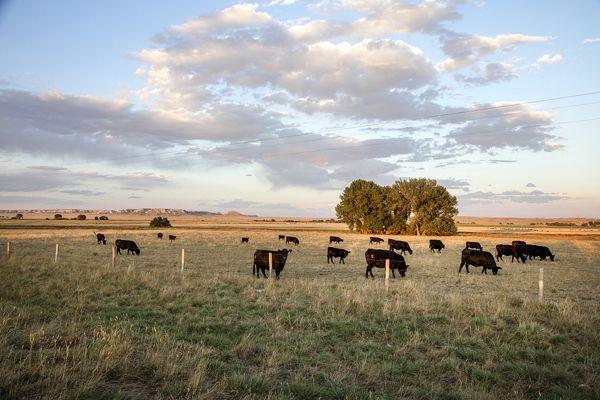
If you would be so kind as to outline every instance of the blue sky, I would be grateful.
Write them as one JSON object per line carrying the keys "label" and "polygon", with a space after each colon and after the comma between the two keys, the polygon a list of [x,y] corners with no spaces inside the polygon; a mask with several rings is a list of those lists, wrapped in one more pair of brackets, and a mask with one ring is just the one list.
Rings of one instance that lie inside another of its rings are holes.
{"label": "blue sky", "polygon": [[[600,213],[599,153],[600,93],[580,95],[600,90],[600,51],[600,2],[510,2],[351,0],[298,1],[287,0],[252,3],[192,1],[45,1],[0,1],[0,208],[112,208],[165,207],[226,211],[230,209],[261,215],[331,216],[342,188],[357,177],[387,184],[404,177],[434,177],[458,197],[461,215],[598,217]],[[531,104],[527,102],[571,95],[580,96]]]}

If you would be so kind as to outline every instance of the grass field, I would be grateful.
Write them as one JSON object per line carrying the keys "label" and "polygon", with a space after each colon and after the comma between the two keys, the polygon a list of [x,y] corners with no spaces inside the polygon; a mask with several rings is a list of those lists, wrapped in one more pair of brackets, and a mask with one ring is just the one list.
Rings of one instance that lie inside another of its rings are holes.
{"label": "grass field", "polygon": [[[275,229],[255,225],[206,226],[202,229],[169,229],[180,238],[173,244],[155,239],[155,231],[133,229],[127,223],[105,230],[111,243],[116,237],[136,240],[142,251],[141,256],[118,256],[116,267],[111,268],[111,246],[96,245],[88,225],[69,221],[71,229],[11,227],[0,230],[0,243],[11,240],[12,256],[0,260],[0,398],[374,398],[399,399],[600,398],[600,348],[599,283],[600,240],[594,236],[542,235],[524,239],[549,246],[556,255],[556,262],[499,263],[503,268],[499,275],[456,274],[464,240],[480,240],[485,249],[522,237],[513,235],[444,237],[447,249],[438,255],[427,250],[428,237],[405,237],[416,252],[406,256],[409,267],[406,278],[393,281],[387,294],[383,289],[383,270],[374,270],[375,280],[365,280],[364,250],[368,249],[368,236],[343,232],[343,247],[353,251],[345,264],[326,264],[327,228],[320,224],[300,230],[296,224],[278,224]],[[251,277],[251,257],[255,248],[282,248],[276,228],[300,237],[301,245],[293,248],[279,282]],[[538,267],[545,267],[545,303],[538,303]],[[186,249],[186,270],[180,271],[181,247]],[[59,263],[53,264],[55,243],[60,243]],[[250,245],[240,245],[240,236],[250,236]]]}

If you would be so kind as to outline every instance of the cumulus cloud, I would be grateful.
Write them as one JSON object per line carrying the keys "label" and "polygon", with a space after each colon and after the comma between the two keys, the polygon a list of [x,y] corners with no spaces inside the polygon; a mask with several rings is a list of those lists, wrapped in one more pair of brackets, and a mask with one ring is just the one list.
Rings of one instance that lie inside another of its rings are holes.
{"label": "cumulus cloud", "polygon": [[460,74],[455,75],[455,78],[460,81],[473,85],[483,85],[505,81],[509,81],[518,77],[516,70],[511,64],[500,62],[488,62],[484,63],[481,63],[473,75],[467,76]]}
{"label": "cumulus cloud", "polygon": [[556,54],[552,56],[548,54],[544,54],[543,56],[539,57],[536,61],[537,64],[552,64],[560,62],[562,59],[562,55],[560,54]]}
{"label": "cumulus cloud", "polygon": [[569,197],[562,194],[556,193],[547,193],[539,190],[535,190],[528,192],[524,192],[516,190],[510,190],[497,193],[478,191],[458,196],[460,203],[474,203],[481,202],[485,203],[496,202],[529,203],[538,204],[551,202],[565,199]]}
{"label": "cumulus cloud", "polygon": [[526,184],[526,187],[531,188],[533,188],[537,186],[533,183],[530,182]]}
{"label": "cumulus cloud", "polygon": [[600,42],[600,38],[586,38],[581,42],[584,44],[588,44]]}

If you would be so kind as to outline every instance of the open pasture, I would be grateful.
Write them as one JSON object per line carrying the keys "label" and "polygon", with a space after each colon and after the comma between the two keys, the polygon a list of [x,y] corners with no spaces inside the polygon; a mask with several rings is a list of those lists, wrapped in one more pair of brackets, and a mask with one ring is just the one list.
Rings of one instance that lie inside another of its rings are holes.
{"label": "open pasture", "polygon": [[[173,228],[161,232],[178,235],[175,242],[157,239],[155,230],[103,230],[110,245],[98,245],[89,229],[2,232],[0,242],[11,241],[12,255],[0,261],[0,397],[99,398],[471,398],[595,398],[599,397],[600,321],[598,316],[600,241],[546,237],[525,240],[551,247],[557,261],[499,262],[500,275],[480,275],[481,269],[472,267],[471,274],[457,273],[465,240],[476,240],[495,255],[495,243],[508,243],[519,236],[442,238],[447,248],[439,254],[428,251],[428,237],[393,237],[410,242],[414,254],[405,256],[409,266],[406,278],[391,280],[389,292],[383,290],[383,269],[374,269],[375,279],[365,279],[365,249],[388,247],[368,244],[370,236],[334,231],[345,240],[336,247],[352,250],[345,264],[326,264],[329,232],[254,230],[185,230]],[[285,249],[293,249],[279,281],[252,278],[252,255],[255,249]],[[136,240],[142,255],[117,255],[116,266],[111,268],[111,245],[115,238]],[[300,246],[291,246],[277,240],[278,232],[300,237]],[[539,266],[544,266],[544,304],[538,302]],[[180,270],[181,248],[186,252],[185,271]],[[54,264],[55,243],[60,245],[58,264]],[[240,244],[241,236],[250,237],[250,244]]]}

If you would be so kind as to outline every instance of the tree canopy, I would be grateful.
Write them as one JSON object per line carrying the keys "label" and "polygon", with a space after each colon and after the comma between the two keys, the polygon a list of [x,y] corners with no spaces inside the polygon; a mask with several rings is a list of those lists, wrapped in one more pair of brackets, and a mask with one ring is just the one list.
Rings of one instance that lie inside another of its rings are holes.
{"label": "tree canopy", "polygon": [[171,227],[171,224],[168,218],[159,216],[154,218],[150,221],[150,227],[155,227],[153,228],[162,227]]}
{"label": "tree canopy", "polygon": [[340,202],[336,207],[337,218],[348,224],[349,229],[364,233],[375,233],[443,235],[449,235],[457,233],[453,217],[458,213],[456,197],[451,195],[443,186],[438,185],[436,180],[421,178],[396,181],[392,186],[381,186],[371,181],[355,180],[349,186],[345,188],[340,197]]}

